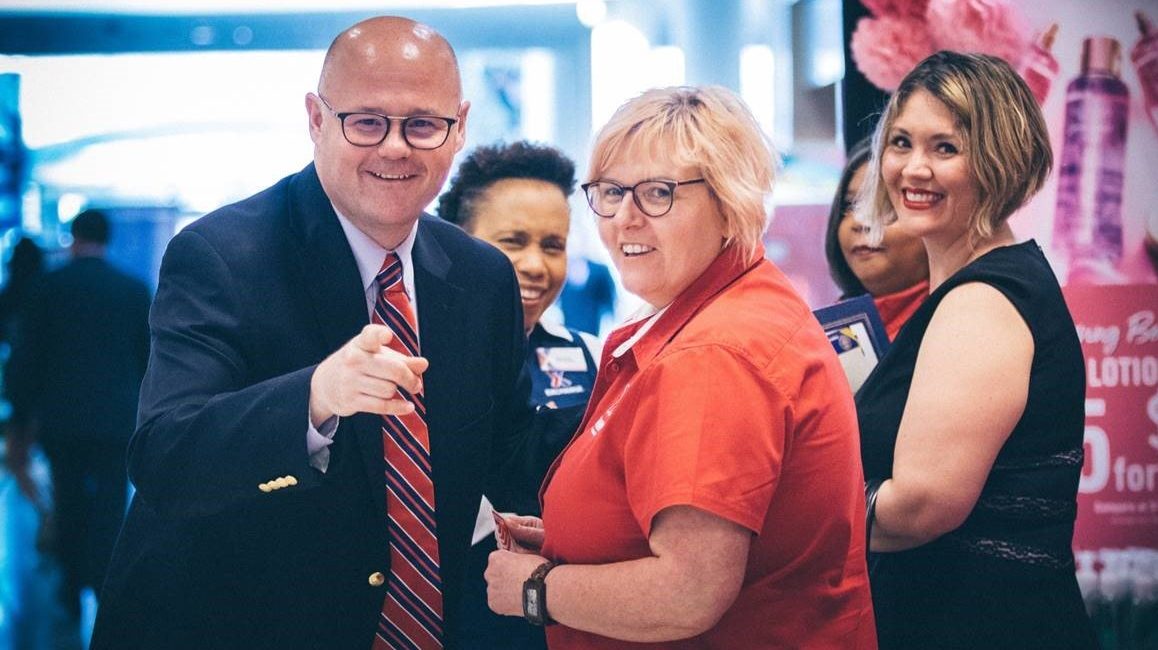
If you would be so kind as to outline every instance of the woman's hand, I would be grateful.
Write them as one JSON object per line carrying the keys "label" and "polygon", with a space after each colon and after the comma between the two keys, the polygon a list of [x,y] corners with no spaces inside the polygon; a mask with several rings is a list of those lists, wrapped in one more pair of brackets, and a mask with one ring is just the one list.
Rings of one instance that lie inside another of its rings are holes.
{"label": "woman's hand", "polygon": [[[522,586],[538,566],[546,562],[545,558],[524,550],[520,552],[498,550],[491,553],[486,571],[488,605],[497,614],[511,616],[523,616],[522,597]],[[538,519],[531,517],[520,517],[520,519]]]}
{"label": "woman's hand", "polygon": [[545,532],[541,518],[530,516],[511,515],[504,517],[510,531],[512,538],[515,543],[512,550],[517,553],[532,554],[538,554],[545,539]]}

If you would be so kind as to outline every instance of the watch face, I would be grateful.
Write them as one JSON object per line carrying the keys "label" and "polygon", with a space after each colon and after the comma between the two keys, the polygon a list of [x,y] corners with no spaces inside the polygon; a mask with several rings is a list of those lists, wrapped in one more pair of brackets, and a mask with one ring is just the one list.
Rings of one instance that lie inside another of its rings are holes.
{"label": "watch face", "polygon": [[528,588],[525,593],[525,601],[524,605],[525,609],[525,614],[530,617],[537,618],[541,616],[538,596],[539,598],[538,590],[532,588]]}

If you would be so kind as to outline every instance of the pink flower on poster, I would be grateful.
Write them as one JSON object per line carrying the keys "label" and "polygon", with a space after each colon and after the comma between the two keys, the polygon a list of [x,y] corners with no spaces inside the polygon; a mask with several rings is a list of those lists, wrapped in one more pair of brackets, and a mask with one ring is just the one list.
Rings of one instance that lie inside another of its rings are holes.
{"label": "pink flower on poster", "polygon": [[978,52],[1000,57],[1016,67],[1028,49],[1030,42],[1030,31],[1020,13],[1006,0],[929,0],[926,16],[926,22],[936,48],[965,52]]}
{"label": "pink flower on poster", "polygon": [[862,4],[876,17],[889,16],[905,17],[913,19],[924,19],[929,0],[862,0]]}
{"label": "pink flower on poster", "polygon": [[890,16],[881,16],[874,18],[861,18],[851,38],[850,47],[853,59],[863,75],[877,87],[890,92],[896,89],[903,77],[920,61],[936,51],[925,23],[921,21]]}

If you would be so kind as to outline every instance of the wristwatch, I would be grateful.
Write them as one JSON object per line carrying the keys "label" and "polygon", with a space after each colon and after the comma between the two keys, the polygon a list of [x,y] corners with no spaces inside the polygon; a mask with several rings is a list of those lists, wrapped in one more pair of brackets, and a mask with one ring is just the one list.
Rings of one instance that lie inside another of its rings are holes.
{"label": "wristwatch", "polygon": [[522,595],[523,611],[526,619],[531,625],[542,626],[554,623],[550,618],[546,609],[546,590],[545,579],[548,573],[557,565],[553,562],[546,561],[535,569],[523,585]]}

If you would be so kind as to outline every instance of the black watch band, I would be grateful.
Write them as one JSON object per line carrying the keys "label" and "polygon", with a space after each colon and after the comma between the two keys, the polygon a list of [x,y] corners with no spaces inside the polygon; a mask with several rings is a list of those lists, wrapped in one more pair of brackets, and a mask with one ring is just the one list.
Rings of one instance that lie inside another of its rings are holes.
{"label": "black watch band", "polygon": [[555,568],[556,564],[550,561],[546,561],[535,569],[523,585],[522,594],[522,600],[524,617],[530,624],[540,626],[548,625],[553,623],[546,610],[546,590],[545,579],[548,572]]}

